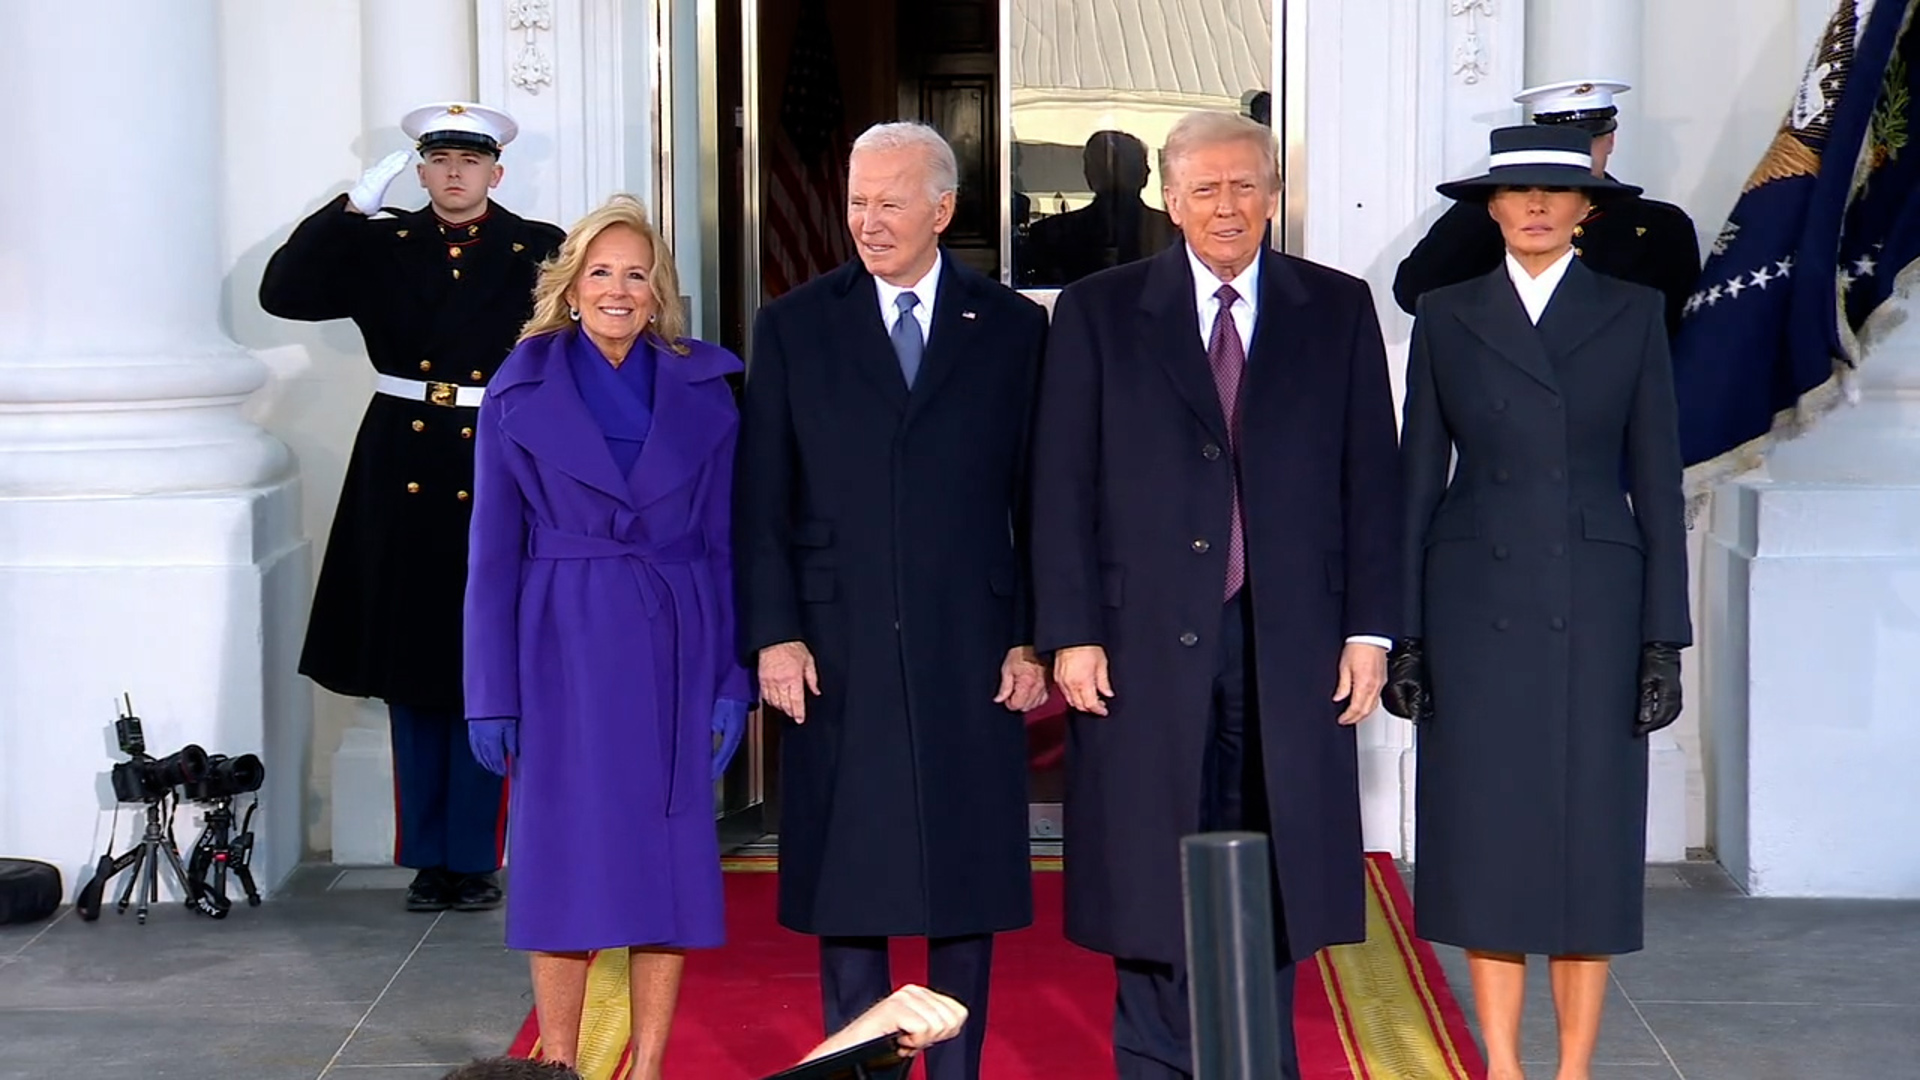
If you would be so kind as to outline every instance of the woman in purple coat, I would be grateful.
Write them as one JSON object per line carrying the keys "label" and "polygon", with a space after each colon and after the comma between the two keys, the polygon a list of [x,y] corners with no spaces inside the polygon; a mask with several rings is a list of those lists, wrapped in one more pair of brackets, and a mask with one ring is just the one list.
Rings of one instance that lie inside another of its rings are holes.
{"label": "woman in purple coat", "polygon": [[475,489],[465,613],[465,692],[471,745],[480,763],[510,778],[510,876],[505,943],[529,952],[543,1058],[574,1064],[590,950],[630,949],[634,1080],[658,1080],[686,949],[718,947],[723,941],[722,897],[712,786],[737,744],[750,697],[747,675],[734,658],[729,540],[730,482],[738,421],[727,377],[743,365],[722,348],[688,339],[672,259],[638,202],[620,195],[576,224],[537,282],[533,317],[485,395],[477,420]]}

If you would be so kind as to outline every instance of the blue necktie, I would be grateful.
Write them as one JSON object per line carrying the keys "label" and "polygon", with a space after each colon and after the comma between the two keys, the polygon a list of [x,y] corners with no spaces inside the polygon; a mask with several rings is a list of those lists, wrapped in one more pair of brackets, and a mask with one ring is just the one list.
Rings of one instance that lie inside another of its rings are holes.
{"label": "blue necktie", "polygon": [[924,349],[924,342],[918,321],[911,312],[918,303],[918,296],[909,290],[897,296],[896,303],[899,313],[890,335],[907,386],[911,390],[921,362]]}

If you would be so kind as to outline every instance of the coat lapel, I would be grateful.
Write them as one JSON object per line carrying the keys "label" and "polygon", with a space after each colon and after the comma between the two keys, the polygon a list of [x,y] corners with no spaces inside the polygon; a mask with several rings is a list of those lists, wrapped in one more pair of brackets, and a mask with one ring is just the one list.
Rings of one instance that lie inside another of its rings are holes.
{"label": "coat lapel", "polygon": [[695,480],[716,447],[737,425],[731,394],[703,385],[740,369],[738,361],[723,351],[695,343],[691,354],[683,356],[653,344],[656,369],[652,427],[634,466],[630,479],[633,504],[640,509]]}
{"label": "coat lapel", "polygon": [[1612,322],[1624,305],[1624,299],[1617,290],[1604,290],[1595,273],[1576,258],[1571,264],[1542,315],[1537,331],[1556,357],[1570,357],[1588,340]]}
{"label": "coat lapel", "polygon": [[[1285,388],[1298,374],[1300,358],[1329,354],[1316,348],[1311,340],[1323,322],[1300,317],[1310,295],[1293,268],[1279,253],[1263,249],[1258,286],[1259,297],[1253,336],[1247,347],[1247,401],[1260,400],[1275,402],[1286,400]],[[1249,408],[1245,401],[1240,405],[1244,424]]]}
{"label": "coat lapel", "polygon": [[865,378],[869,380],[896,412],[904,412],[908,403],[908,390],[891,342],[886,335],[873,278],[856,261],[841,269],[842,278],[836,282],[835,342]]}
{"label": "coat lapel", "polygon": [[[626,478],[619,474],[599,426],[588,411],[566,360],[566,347],[577,330],[570,329],[550,336],[537,346],[542,350],[539,364],[528,376],[539,381],[500,420],[502,432],[537,460],[634,508],[634,497]],[[655,434],[659,432],[663,410],[655,408]]]}
{"label": "coat lapel", "polygon": [[952,374],[973,352],[980,326],[973,285],[951,256],[943,253],[941,274],[937,285],[932,326],[920,369],[909,395],[908,421],[920,412]]}
{"label": "coat lapel", "polygon": [[1194,284],[1184,244],[1175,244],[1153,259],[1141,297],[1141,308],[1145,316],[1142,340],[1163,368],[1182,398],[1219,442],[1227,441],[1226,424],[1218,393],[1200,338]]}
{"label": "coat lapel", "polygon": [[1505,359],[1557,394],[1559,385],[1540,334],[1531,322],[1503,263],[1480,279],[1475,302],[1462,308],[1458,314],[1469,330]]}

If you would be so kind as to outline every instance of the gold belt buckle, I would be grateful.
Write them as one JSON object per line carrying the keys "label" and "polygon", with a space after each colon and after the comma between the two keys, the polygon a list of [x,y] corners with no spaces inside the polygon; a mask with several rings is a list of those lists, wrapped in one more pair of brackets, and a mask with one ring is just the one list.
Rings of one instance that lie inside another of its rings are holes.
{"label": "gold belt buckle", "polygon": [[455,407],[457,402],[457,395],[458,387],[454,384],[446,382],[428,382],[427,403],[437,406],[446,407]]}

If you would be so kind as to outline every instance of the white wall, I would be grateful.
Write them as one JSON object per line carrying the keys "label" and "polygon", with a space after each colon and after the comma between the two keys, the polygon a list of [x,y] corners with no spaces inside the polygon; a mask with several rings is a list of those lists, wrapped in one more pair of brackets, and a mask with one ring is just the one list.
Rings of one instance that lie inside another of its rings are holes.
{"label": "white wall", "polygon": [[[314,545],[312,565],[317,574],[353,438],[374,381],[357,328],[345,321],[317,324],[287,322],[262,312],[256,294],[264,264],[296,222],[351,185],[362,171],[360,91],[360,5],[358,0],[303,0],[298,4],[224,3],[220,5],[225,143],[225,279],[221,321],[226,332],[269,366],[272,378],[251,404],[249,415],[294,451],[302,480],[302,519]],[[315,688],[305,835],[311,852],[330,848],[326,802],[332,755],[355,707],[351,702]],[[416,206],[423,202],[403,179],[394,184],[389,202]]]}

